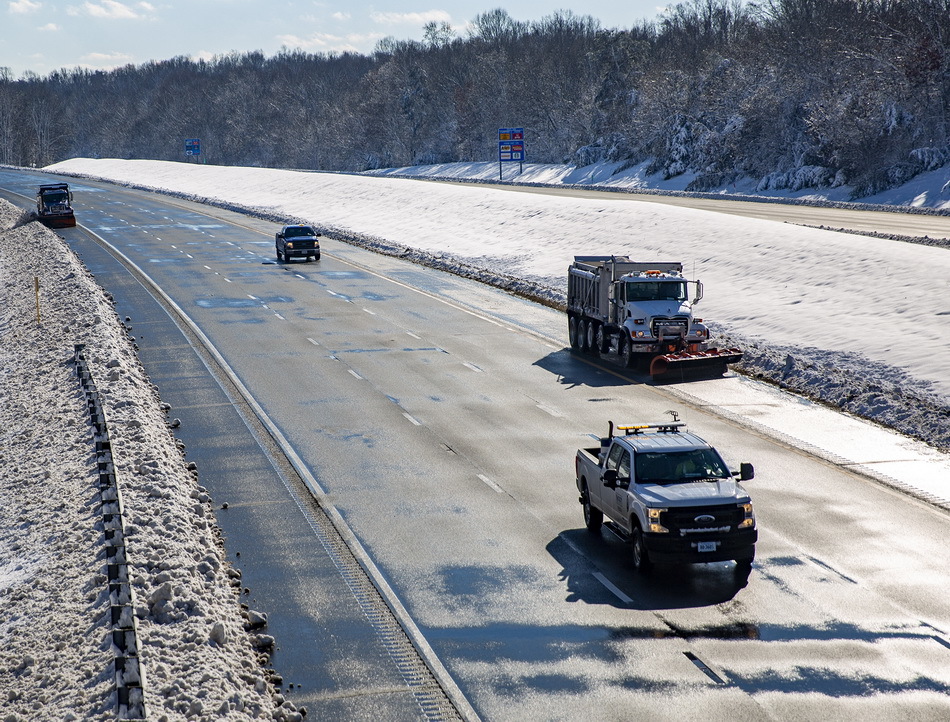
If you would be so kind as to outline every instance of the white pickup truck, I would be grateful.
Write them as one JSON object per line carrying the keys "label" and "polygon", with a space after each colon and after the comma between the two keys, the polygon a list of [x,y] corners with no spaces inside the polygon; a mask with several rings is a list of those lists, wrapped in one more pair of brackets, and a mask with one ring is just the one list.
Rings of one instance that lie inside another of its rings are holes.
{"label": "white pickup truck", "polygon": [[751,480],[755,474],[751,464],[742,463],[738,472],[731,471],[716,450],[701,438],[687,431],[683,422],[616,426],[621,435],[614,435],[614,423],[610,422],[609,432],[599,447],[579,449],[576,456],[576,481],[588,531],[598,533],[607,516],[610,529],[630,542],[633,565],[642,573],[648,572],[653,563],[688,563],[736,560],[738,572],[748,572],[754,559],[757,528],[750,497],[739,481]]}

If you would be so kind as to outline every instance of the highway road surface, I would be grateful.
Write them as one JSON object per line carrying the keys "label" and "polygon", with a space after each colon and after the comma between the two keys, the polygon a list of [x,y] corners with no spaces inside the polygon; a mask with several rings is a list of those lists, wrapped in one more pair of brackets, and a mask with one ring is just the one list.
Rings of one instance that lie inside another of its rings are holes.
{"label": "highway road surface", "polygon": [[[488,720],[665,719],[945,719],[950,717],[950,598],[947,594],[950,515],[740,422],[736,418],[604,362],[570,354],[563,315],[490,288],[326,239],[321,262],[277,263],[273,251],[273,224],[160,196],[72,180],[79,222],[141,269],[201,332],[177,336],[125,271],[118,270],[81,228],[62,233],[128,315],[146,368],[183,423],[181,434],[216,502],[231,501],[219,514],[231,559],[242,569],[256,608],[270,612],[278,647],[273,666],[297,687],[290,697],[323,718],[438,718],[425,710],[437,681],[460,715]],[[753,494],[760,533],[756,563],[747,579],[729,562],[660,569],[646,579],[633,574],[622,540],[585,530],[573,476],[573,451],[605,433],[607,421],[657,420],[673,409],[732,462],[754,462]],[[414,686],[386,622],[373,622],[378,601],[363,602],[316,530],[314,492],[292,474],[295,465],[311,478],[320,507],[339,516],[407,637],[429,662],[430,678]],[[203,335],[234,374],[230,388],[212,382],[191,348]],[[38,182],[24,172],[0,171],[0,187],[28,195]],[[719,379],[724,393],[741,379]],[[267,419],[258,429],[246,415]]]}

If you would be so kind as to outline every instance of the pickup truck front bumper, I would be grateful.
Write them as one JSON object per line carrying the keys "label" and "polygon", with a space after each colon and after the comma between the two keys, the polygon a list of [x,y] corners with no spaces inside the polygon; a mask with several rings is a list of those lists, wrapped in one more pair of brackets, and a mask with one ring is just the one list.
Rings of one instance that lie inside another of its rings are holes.
{"label": "pickup truck front bumper", "polygon": [[[748,529],[729,534],[684,536],[673,536],[665,534],[644,534],[644,544],[651,561],[661,564],[712,562],[735,560],[741,561],[753,559],[757,533],[757,529]],[[710,551],[699,551],[705,547]]]}

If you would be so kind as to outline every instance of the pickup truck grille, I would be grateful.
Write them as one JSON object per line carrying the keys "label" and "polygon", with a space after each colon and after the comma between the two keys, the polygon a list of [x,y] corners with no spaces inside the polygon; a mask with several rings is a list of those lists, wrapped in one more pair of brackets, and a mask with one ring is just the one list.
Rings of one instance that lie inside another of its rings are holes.
{"label": "pickup truck grille", "polygon": [[735,530],[744,518],[744,511],[741,506],[734,504],[720,506],[708,507],[687,507],[670,509],[662,514],[660,522],[673,534],[681,536],[691,536],[705,534],[720,534]]}

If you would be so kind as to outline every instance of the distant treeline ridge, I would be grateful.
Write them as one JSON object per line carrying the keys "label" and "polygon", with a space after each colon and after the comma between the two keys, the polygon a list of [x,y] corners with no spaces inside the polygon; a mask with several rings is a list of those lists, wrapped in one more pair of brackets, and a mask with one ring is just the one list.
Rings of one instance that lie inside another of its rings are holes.
{"label": "distant treeline ridge", "polygon": [[478,15],[464,38],[445,24],[429,23],[422,42],[385,39],[371,55],[282,52],[270,59],[260,52],[238,53],[203,61],[181,57],[108,71],[76,69],[18,78],[0,67],[0,163],[41,166],[74,156],[184,160],[184,138],[201,138],[203,161],[216,164],[354,171],[394,166],[497,159],[497,128],[524,126],[529,162],[581,164],[607,160],[627,166],[649,160],[651,170],[670,177],[686,172],[697,174],[690,189],[703,190],[749,176],[763,187],[790,188],[852,185],[860,196],[898,184],[950,160],[950,0],[690,0],[630,29],[603,29],[595,19],[563,11],[534,22],[516,22],[502,8]]}

